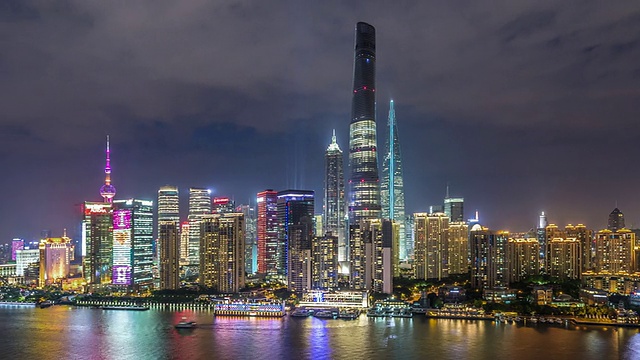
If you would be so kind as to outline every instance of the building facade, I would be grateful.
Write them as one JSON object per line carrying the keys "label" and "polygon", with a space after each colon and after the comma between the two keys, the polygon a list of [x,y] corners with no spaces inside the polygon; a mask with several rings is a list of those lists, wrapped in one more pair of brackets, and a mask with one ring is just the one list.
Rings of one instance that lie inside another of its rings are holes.
{"label": "building facade", "polygon": [[189,227],[189,245],[187,257],[189,261],[190,265],[197,266],[200,258],[199,254],[200,246],[200,222],[202,217],[211,213],[211,199],[210,190],[202,188],[191,187],[189,191],[189,211],[188,215]]}
{"label": "building facade", "polygon": [[277,191],[270,189],[257,193],[257,210],[258,214],[257,221],[257,235],[258,257],[257,261],[258,273],[266,275],[273,276],[278,274],[278,222],[277,199]]}
{"label": "building facade", "polygon": [[174,290],[180,287],[179,279],[180,267],[180,225],[179,221],[173,220],[161,220],[158,224],[159,262],[159,283],[160,289],[169,289]]}
{"label": "building facade", "polygon": [[238,293],[245,285],[245,275],[244,246],[245,242],[244,231],[244,213],[223,213],[207,215],[202,218],[201,227],[201,235],[200,271],[200,284],[205,287],[214,289],[223,293]]}
{"label": "building facade", "polygon": [[350,225],[358,225],[363,220],[380,218],[380,194],[377,153],[376,117],[375,112],[375,79],[376,45],[375,28],[367,23],[360,22],[356,24],[355,37],[355,49],[352,104],[352,113],[350,126],[349,149],[349,165],[350,169],[348,203],[348,216]]}
{"label": "building facade", "polygon": [[315,236],[322,237],[328,233],[338,238],[338,255],[339,261],[346,261],[346,251],[347,245],[345,223],[345,190],[343,160],[343,154],[338,144],[334,129],[332,140],[325,153],[325,168],[324,191],[323,218],[322,224],[323,232]]}
{"label": "building facade", "polygon": [[432,214],[422,213],[416,213],[414,216],[415,238],[415,247],[414,251],[415,257],[414,263],[415,267],[415,275],[417,279],[435,279],[440,280],[449,276],[448,267],[448,257],[449,219],[447,215],[443,213],[436,213]]}
{"label": "building facade", "polygon": [[312,289],[312,245],[314,230],[314,192],[306,190],[285,190],[277,193],[278,230],[278,267],[282,275],[286,276],[288,286],[291,291],[298,292],[306,291]]}
{"label": "building facade", "polygon": [[538,238],[509,238],[507,244],[507,254],[506,252],[507,265],[508,283],[517,282],[524,280],[530,276],[538,275],[540,270],[539,252],[540,254]]}
{"label": "building facade", "polygon": [[40,256],[39,286],[43,286],[55,284],[66,278],[70,275],[70,263],[73,252],[73,246],[70,238],[64,236],[60,238],[51,238],[41,239],[39,246]]}

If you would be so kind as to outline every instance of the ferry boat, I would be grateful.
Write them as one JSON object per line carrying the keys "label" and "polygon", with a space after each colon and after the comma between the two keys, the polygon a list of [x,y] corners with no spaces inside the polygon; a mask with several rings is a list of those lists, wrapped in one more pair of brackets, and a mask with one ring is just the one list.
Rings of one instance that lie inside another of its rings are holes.
{"label": "ferry boat", "polygon": [[237,302],[228,302],[215,304],[214,309],[214,315],[231,316],[269,317],[282,317],[286,315],[284,302],[247,302],[239,301]]}
{"label": "ferry boat", "polygon": [[53,302],[47,300],[38,304],[38,306],[42,309],[47,308],[53,305]]}
{"label": "ferry boat", "polygon": [[345,311],[341,311],[338,316],[341,319],[350,320],[354,320],[358,318],[360,314],[361,313],[355,310],[347,310]]}
{"label": "ferry boat", "polygon": [[327,310],[319,310],[314,313],[314,317],[325,319],[336,319],[338,315],[337,311]]}
{"label": "ferry boat", "polygon": [[309,311],[309,310],[302,308],[298,308],[294,310],[290,313],[291,318],[292,317],[308,317],[312,314]]}
{"label": "ferry boat", "polygon": [[182,319],[179,323],[174,325],[175,328],[178,329],[188,329],[195,328],[197,324],[196,323],[195,321],[187,321],[186,317],[182,317]]}

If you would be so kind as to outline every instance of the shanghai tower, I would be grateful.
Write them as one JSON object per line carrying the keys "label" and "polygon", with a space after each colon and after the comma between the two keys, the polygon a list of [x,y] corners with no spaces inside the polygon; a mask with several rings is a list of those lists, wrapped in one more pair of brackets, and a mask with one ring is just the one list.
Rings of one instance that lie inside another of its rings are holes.
{"label": "shanghai tower", "polygon": [[348,215],[350,224],[354,225],[363,220],[380,218],[380,188],[378,171],[375,106],[375,27],[360,21],[356,26],[352,108],[352,116],[350,124],[349,153],[350,176],[349,181],[349,206]]}

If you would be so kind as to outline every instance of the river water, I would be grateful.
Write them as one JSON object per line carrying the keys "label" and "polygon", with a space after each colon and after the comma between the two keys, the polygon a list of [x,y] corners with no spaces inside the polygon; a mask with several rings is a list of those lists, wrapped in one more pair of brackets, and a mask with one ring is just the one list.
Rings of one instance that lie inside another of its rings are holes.
{"label": "river water", "polygon": [[[640,359],[640,330],[634,329],[537,324],[531,325],[497,324],[486,321],[427,319],[421,316],[410,319],[376,319],[363,316],[356,320],[324,320],[313,318],[280,318],[276,319],[215,317],[208,311],[165,311],[159,310],[139,311],[105,310],[64,306],[54,306],[46,309],[0,306],[0,359],[270,359],[541,359]],[[184,316],[199,323],[197,329],[177,330],[172,326]]]}

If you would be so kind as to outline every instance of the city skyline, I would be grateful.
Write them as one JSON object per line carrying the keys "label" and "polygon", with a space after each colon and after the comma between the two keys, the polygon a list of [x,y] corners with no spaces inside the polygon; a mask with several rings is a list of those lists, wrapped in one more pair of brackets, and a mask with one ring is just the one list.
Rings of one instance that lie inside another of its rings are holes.
{"label": "city skyline", "polygon": [[[2,36],[9,56],[0,66],[7,76],[0,89],[4,95],[0,165],[8,172],[0,181],[6,192],[0,225],[0,244],[19,236],[31,241],[48,228],[58,237],[66,227],[71,237],[77,237],[83,201],[101,201],[95,188],[104,183],[104,137],[110,135],[112,181],[118,188],[116,199],[155,199],[159,186],[173,183],[185,194],[189,187],[210,187],[213,196],[233,196],[238,204],[247,202],[263,189],[305,188],[322,193],[323,153],[335,127],[339,146],[347,150],[353,23],[366,20],[378,29],[377,116],[382,117],[392,96],[401,120],[407,213],[426,211],[429,205],[441,202],[446,182],[464,199],[468,215],[479,209],[481,223],[495,229],[522,231],[535,227],[537,216],[543,210],[556,225],[583,223],[595,230],[606,228],[607,216],[616,205],[625,213],[628,227],[638,227],[640,198],[633,181],[638,175],[631,161],[640,151],[633,146],[640,130],[635,120],[638,113],[637,58],[638,4],[612,4],[606,11],[583,4],[577,12],[571,3],[518,3],[485,16],[481,4],[460,9],[452,5],[419,4],[388,7],[374,2],[365,7],[313,4],[309,10],[298,7],[267,9],[257,3],[248,6],[194,9],[193,4],[157,5],[157,12],[177,13],[178,23],[162,24],[159,34],[177,33],[162,40],[133,44],[130,39],[157,39],[156,22],[148,17],[147,3],[132,11],[106,5],[75,4],[65,17],[46,5],[19,5],[1,14],[11,20]],[[241,45],[261,33],[262,61],[258,64]],[[278,23],[266,20],[271,11],[298,15]],[[164,51],[194,54],[189,59],[164,55]],[[222,30],[231,41],[210,35]],[[612,176],[613,169],[625,169],[625,176]],[[218,9],[228,20],[215,21]],[[385,139],[378,127],[379,144]],[[189,32],[193,25],[200,33]]]}

